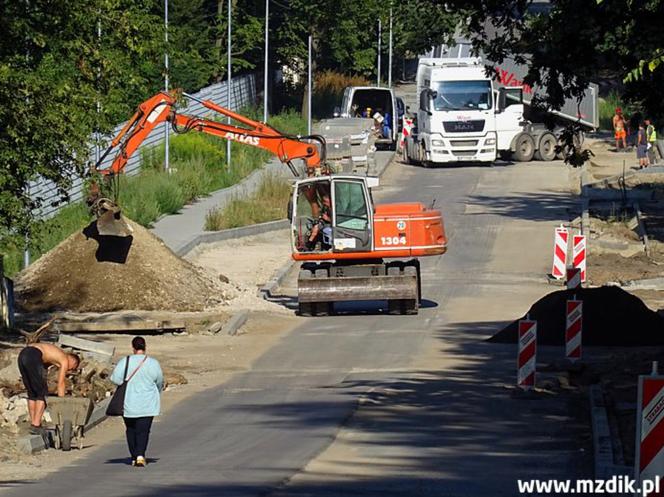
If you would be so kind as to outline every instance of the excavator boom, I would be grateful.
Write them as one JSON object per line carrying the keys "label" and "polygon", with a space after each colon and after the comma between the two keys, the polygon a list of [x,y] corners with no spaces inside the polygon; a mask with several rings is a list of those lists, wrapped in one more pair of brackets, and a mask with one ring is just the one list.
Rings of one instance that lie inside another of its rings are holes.
{"label": "excavator boom", "polygon": [[[304,160],[307,176],[312,176],[327,172],[323,166],[324,162],[318,149],[315,145],[300,138],[284,134],[264,123],[253,120],[218,105],[208,100],[201,100],[183,92],[184,97],[198,102],[211,111],[240,123],[244,126],[228,124],[208,118],[182,113],[177,111],[178,92],[160,92],[138,106],[137,111],[114,138],[95,166],[95,171],[107,177],[112,177],[123,172],[130,158],[157,126],[168,121],[176,133],[185,133],[193,130],[264,149],[276,155],[281,161],[289,166],[294,175],[299,174],[291,161],[298,159]],[[87,203],[97,218],[97,227],[101,236],[130,236],[131,228],[122,218],[120,208],[116,203],[117,199],[103,198],[98,187],[93,187]],[[320,141],[323,155],[326,146],[322,137],[313,135],[305,138]],[[115,156],[109,167],[101,166],[109,155],[115,151]]]}

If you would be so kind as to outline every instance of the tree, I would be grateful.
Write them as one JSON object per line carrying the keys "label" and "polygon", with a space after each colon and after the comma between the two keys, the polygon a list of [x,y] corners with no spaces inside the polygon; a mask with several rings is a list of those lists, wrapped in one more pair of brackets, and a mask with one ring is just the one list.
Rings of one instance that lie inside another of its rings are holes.
{"label": "tree", "polygon": [[647,112],[664,118],[664,104],[655,102],[652,96],[661,93],[662,74],[664,66],[660,65],[664,36],[656,20],[664,17],[664,0],[554,0],[535,9],[528,0],[452,0],[446,4],[451,8],[467,12],[462,28],[472,39],[475,49],[484,53],[493,61],[499,63],[509,56],[529,67],[525,83],[542,87],[546,94],[540,104],[559,109],[566,97],[579,98],[589,83],[599,79],[617,82],[627,81],[626,93],[646,106]]}
{"label": "tree", "polygon": [[[26,234],[43,199],[32,196],[28,189],[31,181],[39,177],[52,181],[63,199],[67,199],[67,191],[74,177],[83,173],[89,154],[91,132],[96,129],[104,133],[131,112],[139,100],[152,93],[162,69],[153,62],[157,53],[163,53],[158,26],[159,20],[150,13],[151,2],[123,0],[31,0],[2,3],[0,10],[0,29],[3,33],[0,56],[0,225],[6,233]],[[103,30],[101,40],[97,35],[97,21]],[[101,113],[95,112],[98,100],[101,104]]]}

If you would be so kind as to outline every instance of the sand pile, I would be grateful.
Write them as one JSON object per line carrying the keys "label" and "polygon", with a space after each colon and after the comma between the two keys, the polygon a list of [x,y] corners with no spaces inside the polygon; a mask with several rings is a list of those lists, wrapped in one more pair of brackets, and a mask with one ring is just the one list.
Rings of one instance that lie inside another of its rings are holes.
{"label": "sand pile", "polygon": [[[563,345],[566,322],[565,312],[566,300],[574,295],[583,301],[583,344],[591,346],[633,346],[664,345],[664,320],[655,312],[651,310],[637,297],[615,286],[576,290],[563,290],[551,293],[533,304],[529,311],[530,318],[538,321],[538,343],[542,345]],[[488,342],[505,343],[516,343],[518,324],[516,320],[492,337]]]}
{"label": "sand pile", "polygon": [[134,231],[132,236],[124,238],[98,235],[95,223],[72,235],[39,259],[18,277],[15,290],[17,303],[22,310],[30,312],[66,311],[83,312],[107,312],[121,310],[146,310],[199,311],[227,300],[224,287],[200,269],[175,255],[162,241],[140,225],[128,220]]}

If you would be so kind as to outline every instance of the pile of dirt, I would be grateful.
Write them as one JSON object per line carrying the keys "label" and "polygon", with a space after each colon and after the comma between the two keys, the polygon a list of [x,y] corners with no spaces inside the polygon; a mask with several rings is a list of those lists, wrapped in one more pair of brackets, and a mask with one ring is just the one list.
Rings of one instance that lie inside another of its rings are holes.
{"label": "pile of dirt", "polygon": [[[574,295],[583,301],[583,344],[590,346],[637,346],[664,345],[664,319],[647,307],[640,299],[618,287],[609,286],[597,288],[574,290],[563,290],[551,293],[533,304],[528,313],[531,318],[538,322],[537,339],[540,345],[564,345],[564,338],[566,323],[566,301]],[[517,343],[518,319],[487,340],[496,343]]]}
{"label": "pile of dirt", "polygon": [[199,311],[227,300],[224,287],[211,278],[202,270],[175,255],[162,241],[140,225],[128,220],[134,232],[130,237],[100,236],[94,222],[83,230],[75,233],[40,258],[18,277],[15,288],[17,304],[23,311],[34,312],[69,311],[80,312],[107,312],[121,310],[148,310]]}

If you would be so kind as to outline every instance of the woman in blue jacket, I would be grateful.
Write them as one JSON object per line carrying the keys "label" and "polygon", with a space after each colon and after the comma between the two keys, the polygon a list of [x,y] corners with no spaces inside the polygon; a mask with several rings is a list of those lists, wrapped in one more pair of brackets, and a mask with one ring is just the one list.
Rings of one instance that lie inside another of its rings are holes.
{"label": "woman in blue jacket", "polygon": [[124,412],[123,417],[126,428],[126,437],[133,466],[143,467],[147,464],[145,456],[151,427],[154,416],[160,415],[160,394],[163,388],[163,374],[159,362],[155,359],[146,355],[146,343],[144,337],[135,337],[132,341],[133,355],[128,356],[119,361],[110,378],[112,382],[118,385],[123,383],[126,365],[128,360],[127,376],[128,380],[124,402]]}

